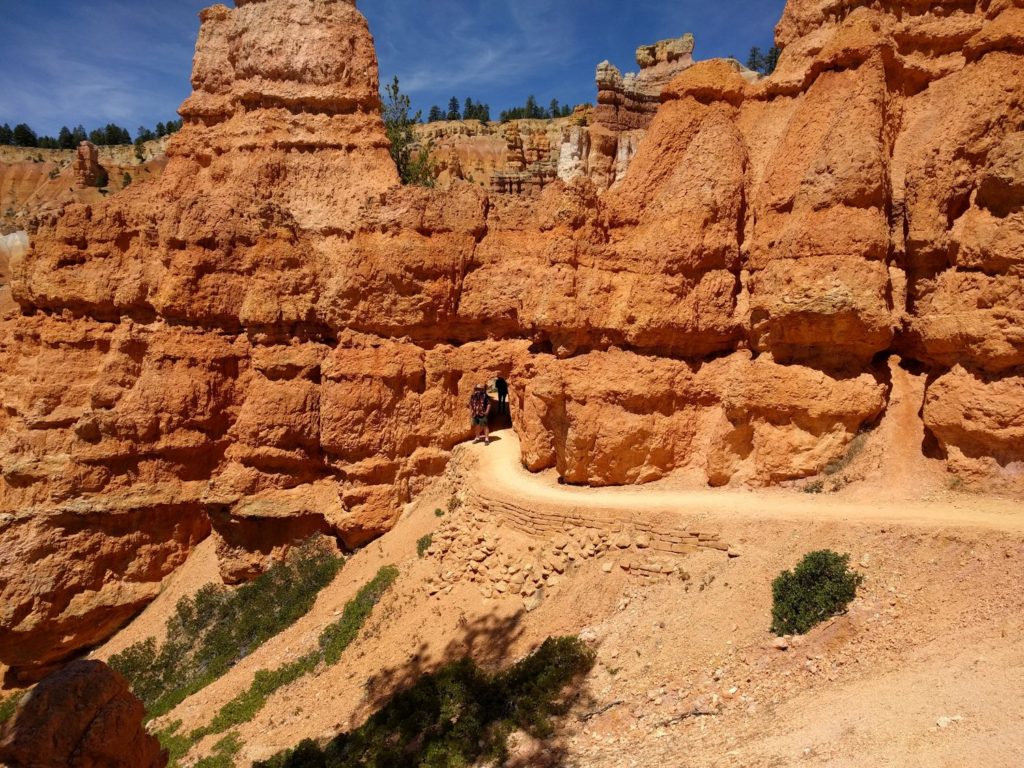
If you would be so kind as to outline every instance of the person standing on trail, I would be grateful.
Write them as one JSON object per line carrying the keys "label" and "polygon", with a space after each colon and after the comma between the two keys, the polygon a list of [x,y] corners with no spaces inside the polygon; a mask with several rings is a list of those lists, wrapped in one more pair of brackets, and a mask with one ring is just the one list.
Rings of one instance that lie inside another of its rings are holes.
{"label": "person standing on trail", "polygon": [[498,395],[498,407],[499,413],[508,414],[508,402],[509,386],[507,381],[502,377],[498,377],[495,382],[495,388]]}
{"label": "person standing on trail", "polygon": [[486,384],[479,384],[475,388],[470,400],[470,408],[473,425],[476,433],[474,442],[479,442],[482,433],[485,445],[490,444],[489,427],[489,417],[491,406],[491,400],[487,392]]}

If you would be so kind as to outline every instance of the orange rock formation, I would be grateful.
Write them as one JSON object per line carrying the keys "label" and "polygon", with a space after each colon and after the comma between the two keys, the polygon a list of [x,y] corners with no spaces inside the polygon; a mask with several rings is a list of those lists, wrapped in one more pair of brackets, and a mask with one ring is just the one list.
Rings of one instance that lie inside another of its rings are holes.
{"label": "orange rock formation", "polygon": [[143,724],[145,712],[142,702],[132,694],[124,677],[99,661],[78,660],[43,680],[20,704],[14,716],[0,728],[0,763],[11,768],[162,768],[168,764],[168,754],[162,751],[158,739],[147,733]]}
{"label": "orange rock formation", "polygon": [[692,65],[671,82],[624,179],[604,195],[588,179],[547,185],[537,199],[495,195],[465,183],[443,192],[399,187],[379,115],[376,57],[367,25],[350,0],[240,0],[205,11],[183,130],[172,140],[161,180],[134,186],[101,205],[71,205],[38,233],[31,252],[13,263],[13,293],[22,311],[0,326],[0,542],[0,662],[29,673],[107,635],[155,594],[157,584],[212,528],[226,579],[246,577],[297,538],[322,531],[355,548],[390,528],[411,495],[443,470],[452,447],[470,434],[465,405],[473,384],[500,374],[513,381],[513,417],[529,469],[556,468],[568,481],[598,485],[651,481],[681,468],[712,485],[778,483],[819,473],[888,408],[891,357],[930,376],[922,412],[928,438],[920,450],[943,456],[967,483],[1024,491],[1024,222],[1022,9],[1007,1],[950,6],[791,0],[776,33],[784,52],[776,75],[753,85],[728,61]]}
{"label": "orange rock formation", "polygon": [[87,187],[100,186],[99,182],[101,171],[99,164],[97,147],[90,142],[84,140],[78,147],[73,167],[75,184],[79,189]]}

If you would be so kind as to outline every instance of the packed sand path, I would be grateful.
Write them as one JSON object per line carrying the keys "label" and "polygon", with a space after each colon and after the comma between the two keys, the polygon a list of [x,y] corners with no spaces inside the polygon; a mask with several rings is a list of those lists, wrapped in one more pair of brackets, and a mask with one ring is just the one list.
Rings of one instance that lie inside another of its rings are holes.
{"label": "packed sand path", "polygon": [[976,528],[1013,533],[1024,532],[1024,504],[1014,499],[947,493],[935,498],[915,499],[901,498],[896,489],[872,491],[873,498],[866,499],[861,495],[830,494],[826,495],[795,493],[790,489],[733,490],[729,489],[686,489],[669,480],[649,485],[599,488],[560,485],[554,472],[535,474],[522,468],[519,440],[512,430],[497,432],[490,446],[478,445],[479,461],[470,479],[470,486],[493,499],[507,500],[521,506],[542,507],[609,512],[635,512],[638,516],[656,513],[674,512],[692,519],[699,517],[716,522],[760,520],[767,521],[872,523],[931,528],[950,526]]}

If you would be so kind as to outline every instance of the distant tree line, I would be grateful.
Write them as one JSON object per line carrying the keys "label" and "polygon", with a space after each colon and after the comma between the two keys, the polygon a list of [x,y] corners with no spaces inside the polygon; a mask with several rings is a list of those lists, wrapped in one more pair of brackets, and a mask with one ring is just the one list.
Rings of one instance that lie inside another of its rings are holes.
{"label": "distant tree line", "polygon": [[[447,111],[436,105],[429,110],[427,123],[443,121],[476,120],[484,122],[491,122],[490,106],[467,97],[462,105],[457,97],[451,97]],[[561,104],[557,99],[553,99],[548,108],[540,107],[535,97],[531,95],[523,106],[501,111],[499,119],[501,123],[517,119],[548,119],[571,116],[575,107]]]}
{"label": "distant tree line", "polygon": [[484,122],[490,122],[490,108],[487,104],[476,102],[470,97],[466,98],[464,104],[460,106],[459,98],[452,96],[446,111],[435,105],[429,110],[427,122],[437,122],[447,120],[477,120]]}
{"label": "distant tree line", "polygon": [[[80,125],[74,128],[62,127],[57,137],[37,134],[29,125],[22,123],[12,127],[5,123],[0,126],[0,145],[48,149],[74,149],[82,142],[87,140],[98,146],[132,145],[133,141],[130,133],[124,128],[112,123],[88,132]],[[138,129],[135,143],[138,144],[173,134],[182,128],[182,120],[173,120],[166,123],[159,122],[154,130],[143,126]]]}
{"label": "distant tree line", "polygon": [[500,122],[506,122],[519,119],[551,119],[571,116],[575,108],[567,104],[562,106],[557,99],[553,99],[547,108],[541,107],[534,96],[530,94],[524,106],[505,110],[500,113]]}
{"label": "distant tree line", "polygon": [[754,46],[751,50],[746,63],[746,67],[764,76],[770,75],[776,68],[779,58],[781,52],[779,48],[774,46],[767,51],[762,53],[761,48]]}

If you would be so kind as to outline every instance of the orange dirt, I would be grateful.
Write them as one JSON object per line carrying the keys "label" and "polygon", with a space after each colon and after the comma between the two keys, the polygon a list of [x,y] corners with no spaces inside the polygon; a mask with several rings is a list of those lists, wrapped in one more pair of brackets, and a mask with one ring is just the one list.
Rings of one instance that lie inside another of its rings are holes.
{"label": "orange dirt", "polygon": [[[501,433],[499,442],[460,448],[445,480],[407,509],[394,530],[353,557],[306,617],[156,724],[182,720],[186,730],[206,723],[221,705],[250,684],[254,672],[294,658],[314,646],[319,632],[382,564],[398,563],[403,574],[338,665],[280,690],[253,722],[238,729],[244,747],[239,766],[310,737],[322,738],[357,725],[395,689],[445,661],[469,653],[487,664],[507,664],[552,634],[579,633],[598,648],[598,660],[561,732],[542,751],[569,766],[903,766],[1018,765],[1024,739],[1019,723],[1024,710],[1024,594],[1020,565],[1024,560],[1024,513],[1006,501],[953,494],[917,501],[811,496],[794,492],[696,492],[663,484],[651,489],[571,489],[522,472],[513,433]],[[561,575],[553,571],[534,602],[509,593],[492,600],[481,597],[484,581],[454,570],[458,547],[442,552],[437,533],[453,530],[499,542],[495,557],[541,558],[552,541],[530,536],[476,506],[482,492],[538,512],[618,509],[674,516],[681,527],[714,530],[739,556],[705,548],[689,555],[659,555],[676,569],[670,576],[620,567],[638,554],[637,544],[568,562]],[[770,580],[806,552],[824,546],[848,553],[866,581],[849,612],[777,651],[770,633]],[[105,658],[117,647],[154,631],[179,596],[213,573],[209,555],[201,547],[142,618],[96,655]],[[436,543],[425,559],[416,558],[416,540],[433,529]],[[464,500],[458,510],[440,519],[433,514],[453,497]],[[192,757],[209,750],[217,738],[209,738]]]}

